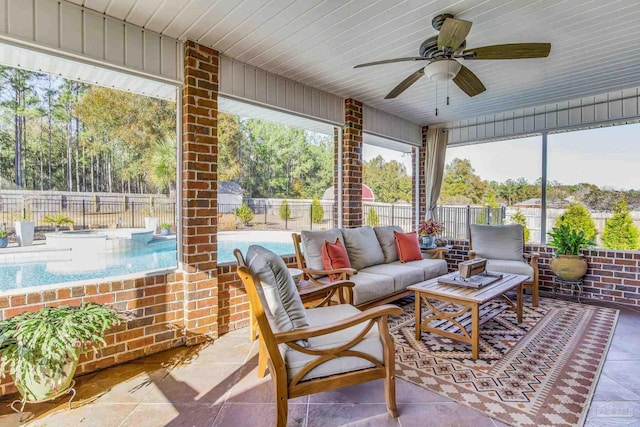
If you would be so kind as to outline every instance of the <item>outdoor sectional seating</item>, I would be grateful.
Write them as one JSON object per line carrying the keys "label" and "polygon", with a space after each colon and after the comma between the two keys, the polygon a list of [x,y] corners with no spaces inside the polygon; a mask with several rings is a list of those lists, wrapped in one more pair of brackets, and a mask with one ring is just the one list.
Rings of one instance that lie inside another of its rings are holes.
{"label": "outdoor sectional seating", "polygon": [[[447,262],[443,259],[425,259],[406,262],[402,263],[399,259],[394,236],[394,231],[401,233],[402,229],[396,226],[374,227],[364,226],[353,228],[335,228],[325,231],[303,231],[299,234],[294,232],[293,237],[298,266],[303,272],[303,279],[312,281],[319,285],[330,283],[329,273],[337,273],[338,279],[351,281],[356,285],[351,288],[351,301],[346,301],[362,309],[395,300],[411,293],[406,287],[447,273]],[[322,245],[326,242],[335,242],[337,238],[346,248],[352,268],[328,271],[324,269],[322,258]]]}

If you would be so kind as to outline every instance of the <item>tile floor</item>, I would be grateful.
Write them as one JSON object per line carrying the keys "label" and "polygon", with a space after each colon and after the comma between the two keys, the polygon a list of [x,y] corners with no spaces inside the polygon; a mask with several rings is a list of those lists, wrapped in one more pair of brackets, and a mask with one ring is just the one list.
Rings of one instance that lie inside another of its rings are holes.
{"label": "tile floor", "polygon": [[[273,425],[275,407],[270,379],[257,380],[257,347],[248,338],[248,331],[244,329],[223,336],[212,345],[196,348],[178,348],[123,365],[77,378],[78,395],[68,411],[64,398],[52,403],[27,405],[23,423],[7,406],[7,396],[0,403],[0,426],[97,426],[101,427],[132,426],[139,427],[173,426],[209,426],[256,427]],[[456,426],[493,427],[505,424],[398,378],[397,383],[398,419],[391,418],[386,412],[382,383],[378,381],[292,400],[289,405],[289,426],[402,426],[406,427],[429,426]],[[640,309],[623,308],[586,423],[588,427],[615,425],[640,425],[640,320]]]}

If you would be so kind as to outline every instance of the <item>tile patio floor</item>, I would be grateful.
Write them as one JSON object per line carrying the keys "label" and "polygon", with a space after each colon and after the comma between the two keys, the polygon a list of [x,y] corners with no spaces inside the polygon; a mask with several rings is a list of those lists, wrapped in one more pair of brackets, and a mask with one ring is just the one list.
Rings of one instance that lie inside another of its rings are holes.
{"label": "tile patio floor", "polygon": [[[69,412],[63,398],[53,403],[27,405],[24,422],[20,424],[17,416],[7,406],[10,398],[6,397],[0,402],[0,426],[98,426],[102,427],[131,426],[197,426],[261,427],[273,425],[275,407],[270,379],[257,380],[257,344],[248,340],[248,330],[244,329],[227,334],[209,346],[194,348],[179,348],[78,378],[77,385],[78,394]],[[493,427],[506,425],[482,414],[398,378],[397,383],[398,419],[389,418],[385,408],[382,382],[378,381],[292,400],[289,405],[289,425],[306,427],[327,426],[402,426],[407,427],[430,426],[456,426]],[[640,425],[640,309],[623,308],[589,414],[586,426]]]}

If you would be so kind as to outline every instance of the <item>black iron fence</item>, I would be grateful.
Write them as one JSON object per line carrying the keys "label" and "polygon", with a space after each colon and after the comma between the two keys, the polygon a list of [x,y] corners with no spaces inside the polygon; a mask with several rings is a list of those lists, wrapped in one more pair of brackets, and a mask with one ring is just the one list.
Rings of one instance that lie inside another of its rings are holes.
{"label": "black iron fence", "polygon": [[322,202],[315,204],[309,201],[293,200],[285,200],[267,199],[249,199],[245,202],[251,210],[252,219],[243,225],[241,217],[235,214],[238,204],[219,204],[218,209],[220,213],[219,228],[225,230],[239,228],[249,228],[298,231],[303,230],[326,230],[334,227],[334,204],[330,202]]}
{"label": "black iron fence", "polygon": [[437,209],[437,217],[439,221],[444,224],[445,228],[443,233],[443,237],[451,239],[457,239],[468,240],[468,224],[477,224],[500,225],[504,223],[506,216],[506,207],[502,206],[497,208],[485,207],[459,206],[439,206]]}
{"label": "black iron fence", "polygon": [[1,199],[0,204],[0,223],[9,231],[14,228],[14,222],[18,220],[25,220],[34,221],[37,227],[52,228],[52,224],[46,221],[47,217],[58,215],[66,217],[73,223],[65,226],[76,229],[120,227],[145,227],[145,218],[150,217],[157,218],[157,224],[167,223],[174,227],[176,223],[176,205],[172,202],[159,202],[153,203],[125,201],[118,202],[112,201],[102,202],[86,200],[77,200],[62,202],[49,199],[29,199],[25,200],[9,199]]}

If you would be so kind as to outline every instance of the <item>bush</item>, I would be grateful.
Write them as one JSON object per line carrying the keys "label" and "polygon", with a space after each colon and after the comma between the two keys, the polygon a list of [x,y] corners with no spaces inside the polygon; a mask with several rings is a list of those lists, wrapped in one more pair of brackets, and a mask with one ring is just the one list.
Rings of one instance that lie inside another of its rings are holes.
{"label": "bush", "polygon": [[523,226],[524,230],[524,239],[525,243],[529,241],[530,233],[530,232],[527,226],[526,219],[526,218],[522,212],[518,209],[512,216],[511,219],[511,223],[514,224],[519,224]]}
{"label": "bush", "polygon": [[311,215],[312,223],[318,224],[323,222],[324,216],[324,209],[319,200],[317,197],[314,197],[312,202],[311,205]]}
{"label": "bush", "polygon": [[285,220],[287,220],[291,218],[291,209],[288,204],[288,202],[285,198],[281,203],[279,213],[280,219]]}
{"label": "bush", "polygon": [[75,223],[72,219],[62,214],[51,214],[53,215],[48,215],[44,217],[42,221],[45,223],[53,225],[56,231],[58,230],[60,226],[69,225]]}
{"label": "bush", "polygon": [[377,213],[373,207],[371,207],[368,212],[367,217],[366,224],[372,227],[375,227],[379,225],[379,217]]}
{"label": "bush", "polygon": [[602,241],[605,248],[617,250],[637,250],[640,245],[639,243],[640,233],[634,224],[629,212],[626,199],[622,198],[613,206],[613,217],[607,220],[605,226],[602,236]]}
{"label": "bush", "polygon": [[236,208],[234,212],[236,217],[237,217],[242,226],[243,226],[250,222],[253,218],[254,214],[250,207],[245,203],[243,203],[240,207]]}
{"label": "bush", "polygon": [[218,229],[222,231],[237,230],[237,225],[239,221],[235,215],[236,214],[227,213],[229,214],[219,214],[218,221]]}
{"label": "bush", "polygon": [[585,206],[578,202],[572,202],[567,207],[564,213],[558,217],[554,226],[559,227],[562,225],[567,225],[571,231],[576,231],[582,230],[586,239],[590,241],[595,239],[597,232],[595,224],[590,212]]}

